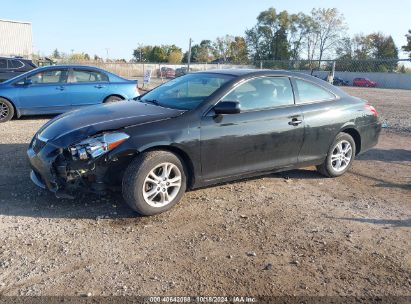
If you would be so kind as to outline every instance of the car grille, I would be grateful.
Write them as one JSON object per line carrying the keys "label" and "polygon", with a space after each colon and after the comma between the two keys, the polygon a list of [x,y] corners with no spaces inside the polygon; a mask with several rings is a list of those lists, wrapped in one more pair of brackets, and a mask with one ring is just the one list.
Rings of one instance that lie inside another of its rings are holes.
{"label": "car grille", "polygon": [[32,148],[33,150],[36,154],[40,152],[42,148],[46,145],[46,142],[41,140],[36,136],[33,141],[32,144]]}

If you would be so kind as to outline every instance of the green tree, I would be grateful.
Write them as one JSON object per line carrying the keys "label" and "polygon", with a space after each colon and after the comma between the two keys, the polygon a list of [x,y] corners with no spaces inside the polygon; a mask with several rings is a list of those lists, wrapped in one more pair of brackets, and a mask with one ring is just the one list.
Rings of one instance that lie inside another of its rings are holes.
{"label": "green tree", "polygon": [[171,63],[178,64],[176,63],[181,63],[183,55],[181,50],[173,50],[169,53],[168,58],[168,62]]}
{"label": "green tree", "polygon": [[374,33],[369,35],[369,37],[371,41],[373,56],[375,59],[398,59],[398,49],[391,35],[387,36],[386,36],[381,33]]}
{"label": "green tree", "polygon": [[[339,55],[338,60],[340,61],[337,65],[337,69],[349,71],[374,72],[391,72],[397,70],[398,58],[398,49],[391,35],[387,36],[381,33],[372,33],[368,35],[355,35],[352,39],[346,38],[343,41],[337,49]],[[348,60],[356,60],[355,62],[351,62]]]}
{"label": "green tree", "polygon": [[248,53],[247,46],[246,42],[244,38],[239,36],[236,36],[230,45],[230,52],[231,62],[237,64],[247,64],[249,60],[248,59]]}
{"label": "green tree", "polygon": [[60,52],[59,52],[57,48],[53,51],[52,58],[59,59],[61,58]]}
{"label": "green tree", "polygon": [[[198,60],[200,47],[199,45],[193,45],[191,49],[191,51],[190,62],[194,63],[199,62]],[[185,52],[182,60],[183,63],[187,63],[188,62],[188,58],[189,52]]]}
{"label": "green tree", "polygon": [[153,49],[153,46],[147,45],[148,46],[143,46],[138,48],[134,50],[133,55],[136,59],[138,61],[142,62],[150,60],[148,58]]}
{"label": "green tree", "polygon": [[246,40],[249,47],[249,51],[254,60],[288,60],[290,57],[290,50],[287,32],[290,26],[290,18],[287,11],[283,11],[277,14],[277,11],[271,7],[268,10],[261,12],[257,18],[257,23],[253,28],[246,31]]}
{"label": "green tree", "polygon": [[153,46],[148,45],[144,46],[140,46],[133,50],[133,56],[137,62],[159,62],[157,63],[170,62],[177,63],[181,62],[182,52],[181,48],[180,48],[175,45],[163,45],[159,46],[157,45]]}
{"label": "green tree", "polygon": [[167,55],[164,51],[164,49],[160,46],[154,46],[151,50],[149,54],[147,56],[148,61],[151,62],[158,62],[158,63],[167,61]]}
{"label": "green tree", "polygon": [[199,62],[204,63],[212,61],[214,58],[214,49],[213,44],[211,40],[202,40],[198,46],[196,50],[195,62]]}
{"label": "green tree", "polygon": [[104,60],[102,58],[95,54],[94,57],[94,61],[102,62]]}
{"label": "green tree", "polygon": [[72,54],[69,58],[70,61],[84,61],[86,60],[85,55],[84,53],[76,53]]}
{"label": "green tree", "polygon": [[407,45],[406,45],[402,47],[403,51],[408,52],[409,54],[410,59],[411,57],[411,29],[407,32],[409,33],[405,35],[407,39]]}

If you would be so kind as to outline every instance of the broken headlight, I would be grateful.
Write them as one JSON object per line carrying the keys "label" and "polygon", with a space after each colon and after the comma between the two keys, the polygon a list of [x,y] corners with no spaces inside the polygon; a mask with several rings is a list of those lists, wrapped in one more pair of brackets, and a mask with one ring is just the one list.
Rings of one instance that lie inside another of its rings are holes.
{"label": "broken headlight", "polygon": [[82,141],[70,147],[69,150],[74,160],[80,159],[81,160],[95,159],[108,152],[112,150],[128,139],[129,135],[119,132],[114,133],[108,133],[95,136]]}

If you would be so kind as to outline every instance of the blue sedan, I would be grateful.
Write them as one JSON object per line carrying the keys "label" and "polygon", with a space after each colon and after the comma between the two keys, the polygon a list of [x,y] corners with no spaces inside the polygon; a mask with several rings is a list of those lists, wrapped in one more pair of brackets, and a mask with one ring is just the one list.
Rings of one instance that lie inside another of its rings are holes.
{"label": "blue sedan", "polygon": [[85,66],[50,66],[36,69],[6,81],[0,84],[0,122],[4,122],[16,117],[18,118],[24,115],[53,114],[57,114],[95,104],[119,101],[125,99],[130,99],[138,96],[137,81],[128,80],[98,68]]}

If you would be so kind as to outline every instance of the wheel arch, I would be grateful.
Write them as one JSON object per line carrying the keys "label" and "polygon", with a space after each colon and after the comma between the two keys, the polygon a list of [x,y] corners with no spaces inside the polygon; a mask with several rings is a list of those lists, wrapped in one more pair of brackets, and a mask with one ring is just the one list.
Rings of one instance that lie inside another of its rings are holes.
{"label": "wheel arch", "polygon": [[16,106],[14,102],[9,98],[4,96],[0,96],[0,98],[2,98],[6,100],[11,103],[12,107],[13,105],[14,112],[14,116],[18,118],[22,117],[21,116],[21,114],[19,110]]}
{"label": "wheel arch", "polygon": [[190,189],[192,188],[195,182],[195,171],[194,166],[192,160],[188,154],[182,149],[176,146],[168,145],[156,145],[158,146],[153,146],[139,152],[141,153],[153,151],[163,151],[170,152],[178,156],[183,162],[184,167],[187,171],[188,176],[187,177],[187,188]]}
{"label": "wheel arch", "polygon": [[120,94],[111,94],[107,95],[103,100],[103,104],[104,103],[106,102],[108,98],[113,97],[118,97],[122,99],[123,100],[127,99],[126,98],[126,97]]}
{"label": "wheel arch", "polygon": [[353,126],[347,126],[340,131],[341,132],[346,133],[350,135],[354,140],[356,148],[356,155],[358,155],[360,153],[361,149],[361,136],[358,130]]}

